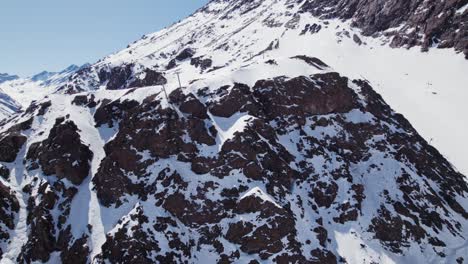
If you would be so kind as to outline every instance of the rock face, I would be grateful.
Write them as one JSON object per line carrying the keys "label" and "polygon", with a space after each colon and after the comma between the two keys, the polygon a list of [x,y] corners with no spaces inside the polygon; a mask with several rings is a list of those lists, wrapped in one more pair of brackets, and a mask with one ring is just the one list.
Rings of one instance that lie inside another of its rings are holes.
{"label": "rock face", "polygon": [[144,76],[135,78],[134,68],[135,66],[131,64],[120,67],[115,67],[110,69],[110,72],[103,70],[99,73],[99,80],[101,84],[106,83],[107,89],[112,90],[123,89],[127,88],[151,86],[156,85],[161,85],[166,83],[166,80],[163,75],[159,72],[154,71],[150,69],[145,69],[142,74]]}
{"label": "rock face", "polygon": [[[183,49],[174,59],[172,59],[166,67],[167,71],[168,70],[175,68],[177,66],[177,62],[183,61],[189,59],[193,57],[195,53],[195,51],[190,48],[185,48],[187,49]],[[203,65],[207,66],[210,63],[207,61],[198,61],[195,59],[193,60],[192,61],[193,65],[199,65],[201,64],[203,68]]]}
{"label": "rock face", "polygon": [[13,162],[16,158],[16,156],[20,150],[20,149],[27,139],[24,136],[20,135],[8,135],[7,137],[3,138],[1,142],[0,143],[0,160],[6,162]]}
{"label": "rock face", "polygon": [[0,141],[0,161],[9,163],[14,162],[17,156],[27,139],[27,137],[23,135],[23,131],[30,129],[32,121],[31,119],[25,121],[18,124],[14,125],[1,135],[2,139]]}
{"label": "rock face", "polygon": [[60,179],[65,178],[78,186],[88,176],[90,168],[90,162],[93,155],[88,146],[82,145],[77,127],[73,122],[62,118],[58,118],[47,139],[41,142],[34,143],[30,146],[27,154],[27,158],[31,163],[29,167],[30,171],[36,169],[40,166],[45,175],[55,175]]}
{"label": "rock face", "polygon": [[[253,87],[237,84],[197,96],[178,89],[170,94],[171,108],[162,108],[161,101],[152,96],[126,110],[117,120],[119,132],[105,147],[106,155],[93,181],[102,205],[121,207],[129,203],[131,197],[156,203],[141,202],[122,220],[116,232],[108,236],[98,260],[115,262],[137,256],[139,262],[194,260],[204,250],[193,253],[196,247],[212,248],[221,262],[245,261],[244,253],[255,259],[282,262],[298,262],[337,263],[341,257],[331,243],[334,226],[347,226],[357,222],[363,226],[361,236],[379,241],[383,249],[396,254],[407,254],[409,245],[421,245],[427,241],[432,249],[442,253],[447,244],[436,235],[446,227],[455,228],[446,233],[456,237],[467,216],[465,209],[453,197],[466,197],[468,189],[462,175],[455,172],[439,153],[427,144],[402,117],[391,110],[366,82],[350,80],[333,72],[289,79],[283,77],[257,81]],[[216,124],[217,118],[232,118],[236,115],[248,115],[244,125],[229,138],[220,141],[223,136]],[[385,178],[394,183],[370,187],[362,182],[378,182]],[[239,246],[240,251],[232,250],[219,238]],[[197,234],[197,240],[181,231],[186,228]],[[218,147],[220,152],[206,153],[210,146]],[[149,209],[167,213],[152,217]],[[236,181],[238,187],[226,186],[224,181]],[[446,211],[459,217],[450,217],[437,211]],[[300,230],[296,228],[306,222],[309,227]],[[370,199],[375,199],[376,207],[368,205]],[[129,232],[141,242],[136,245]],[[436,184],[439,191],[432,190],[431,184]],[[373,215],[365,221],[363,215]]]}
{"label": "rock face", "polygon": [[[94,93],[76,96],[72,99],[55,101],[45,110],[37,106],[15,121],[20,124],[6,131],[5,135],[42,130],[42,140],[34,142],[35,132],[24,136],[27,148],[25,186],[20,191],[26,203],[27,238],[15,257],[18,262],[48,261],[57,257],[64,263],[114,263],[195,262],[208,258],[216,262],[338,263],[351,260],[351,256],[340,250],[345,236],[346,246],[355,246],[367,261],[379,262],[381,256],[370,252],[370,246],[386,255],[423,260],[428,257],[447,263],[454,257],[464,257],[457,249],[467,227],[468,214],[465,209],[468,189],[464,176],[455,171],[447,161],[419,135],[401,115],[395,113],[365,81],[348,79],[333,71],[317,58],[299,56],[288,59],[292,63],[302,63],[317,73],[306,76],[290,77],[280,76],[256,81],[253,85],[234,83],[202,89],[197,88],[175,89],[167,97],[152,87],[129,90],[117,100]],[[14,230],[19,207],[16,195],[5,186],[3,204],[4,241],[10,241],[8,229]],[[104,234],[100,232],[91,213],[82,213],[83,202],[91,207],[86,212],[104,211],[99,219],[112,225]],[[48,128],[37,122],[57,115],[54,109],[74,109],[72,115],[57,119]],[[95,247],[90,241],[101,235],[102,243]],[[91,144],[92,134],[106,142]],[[90,187],[83,184],[93,170]],[[89,191],[97,198],[93,204]],[[6,169],[14,167],[5,162]]]}
{"label": "rock face", "polygon": [[56,90],[62,93],[73,94],[90,89],[99,89],[99,87],[104,86],[110,90],[118,90],[130,88],[139,88],[149,86],[154,86],[166,84],[167,81],[162,72],[144,67],[140,67],[134,64],[130,63],[115,67],[101,67],[98,71],[90,66],[82,68],[79,70],[71,77],[69,82],[62,85]]}
{"label": "rock face", "polygon": [[[179,42],[168,45],[160,34],[150,35],[123,51],[125,55],[78,70],[68,82],[47,98],[34,103],[25,111],[0,124],[0,248],[6,261],[21,263],[352,263],[413,262],[462,263],[466,255],[468,187],[466,180],[439,152],[423,139],[405,118],[391,109],[367,81],[345,77],[318,58],[290,51],[286,56],[275,56],[274,52],[287,45],[280,39],[262,41],[251,16],[242,23],[246,26],[231,34],[215,31],[227,27],[233,20],[255,12],[268,29],[287,28],[280,34],[304,38],[327,30],[328,24],[313,20],[301,22],[307,13],[328,18],[365,19],[356,25],[373,35],[397,24],[386,19],[380,10],[384,10],[391,17],[409,4],[397,1],[385,6],[349,1],[285,1],[280,16],[266,15],[258,10],[277,10],[264,4],[278,4],[282,1],[238,1],[216,0],[197,13],[207,17],[216,16],[214,22],[184,29],[183,24],[174,26]],[[238,52],[249,48],[249,44],[231,41],[236,34],[241,34],[262,48],[250,54]],[[188,85],[177,89],[175,71],[182,69]],[[353,45],[366,45],[362,35],[348,34]],[[160,42],[169,48],[151,50],[147,47]],[[202,36],[215,36],[207,42],[200,42]],[[363,21],[373,16],[377,22]],[[212,54],[203,49],[213,46]]]}
{"label": "rock face", "polygon": [[432,46],[437,46],[441,48],[454,48],[459,51],[464,52],[468,60],[468,41],[466,37],[468,16],[468,12],[463,9],[468,4],[466,0],[440,1],[426,1],[412,0],[408,1],[400,0],[380,1],[350,0],[352,1],[339,0],[327,1],[329,0],[305,1],[301,9],[302,12],[310,12],[317,16],[329,19],[330,18],[351,19],[352,25],[362,29],[364,34],[368,36],[382,34],[393,37],[391,45],[395,47],[400,47],[404,46],[408,47],[419,46],[426,50]]}
{"label": "rock face", "polygon": [[[9,231],[15,229],[15,213],[18,213],[19,209],[19,203],[13,191],[2,183],[0,183],[0,223],[2,224],[0,230],[0,241],[3,243],[7,243],[11,238]],[[2,248],[0,251],[0,258],[3,257],[4,252]]]}

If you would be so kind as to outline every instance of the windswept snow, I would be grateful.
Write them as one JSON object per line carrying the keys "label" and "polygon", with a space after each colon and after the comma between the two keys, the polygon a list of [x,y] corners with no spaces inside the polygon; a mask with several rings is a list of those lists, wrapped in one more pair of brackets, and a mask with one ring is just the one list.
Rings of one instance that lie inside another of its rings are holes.
{"label": "windswept snow", "polygon": [[254,117],[244,113],[238,113],[228,118],[212,116],[211,117],[214,121],[216,127],[218,131],[220,140],[219,148],[221,148],[224,143],[228,140],[233,138],[236,132],[243,131],[247,123],[253,119]]}
{"label": "windswept snow", "polygon": [[[350,263],[371,264],[375,263],[386,264],[395,264],[397,263],[384,253],[381,253],[368,246],[363,240],[358,237],[358,233],[351,229],[346,233],[341,233],[335,230],[335,236],[339,253]],[[376,246],[381,250],[380,246]]]}
{"label": "windswept snow", "polygon": [[239,200],[242,200],[248,197],[252,196],[257,197],[264,201],[269,202],[275,205],[276,207],[281,208],[282,208],[274,199],[265,192],[259,187],[254,187],[243,195]]}
{"label": "windswept snow", "polygon": [[468,10],[468,3],[466,4],[457,10],[456,13],[461,15],[462,14],[466,11]]}

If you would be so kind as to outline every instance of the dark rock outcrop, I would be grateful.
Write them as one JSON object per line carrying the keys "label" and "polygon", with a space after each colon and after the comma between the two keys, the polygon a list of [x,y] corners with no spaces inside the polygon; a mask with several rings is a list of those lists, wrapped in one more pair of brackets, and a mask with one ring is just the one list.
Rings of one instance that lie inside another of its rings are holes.
{"label": "dark rock outcrop", "polygon": [[213,63],[213,62],[211,59],[207,58],[195,57],[197,58],[192,58],[190,64],[198,68],[199,66],[201,70],[205,70],[211,67]]}
{"label": "dark rock outcrop", "polygon": [[24,136],[20,135],[16,134],[18,135],[8,135],[0,140],[0,161],[5,162],[11,162],[15,161],[16,157],[23,145],[27,140],[28,139]]}
{"label": "dark rock outcrop", "polygon": [[[15,227],[15,215],[19,210],[19,203],[16,197],[14,192],[8,187],[1,183],[0,184],[0,222],[2,225],[0,228],[0,239],[3,243],[7,242],[10,238],[10,234],[9,230],[13,230]],[[4,253],[0,248],[0,258]]]}
{"label": "dark rock outcrop", "polygon": [[[167,71],[168,70],[175,68],[177,66],[177,62],[183,61],[191,58],[195,55],[195,51],[193,49],[189,48],[185,48],[173,59],[172,59],[166,67]],[[196,59],[191,61],[191,64],[194,65],[198,63],[199,64],[209,64],[209,62],[207,61],[197,61]]]}
{"label": "dark rock outcrop", "polygon": [[60,118],[56,120],[54,127],[51,130],[47,139],[41,142],[33,143],[30,147],[27,154],[27,158],[31,163],[28,169],[36,169],[40,166],[45,175],[55,175],[59,178],[66,178],[78,186],[88,176],[90,167],[90,162],[93,156],[93,154],[88,147],[81,142],[77,127],[73,121]]}
{"label": "dark rock outcrop", "polygon": [[[185,226],[202,234],[196,242],[172,242],[173,254],[160,256],[159,249],[164,246],[142,233],[152,220],[144,220],[143,210],[138,209],[142,223],[132,227],[148,247],[135,246],[124,232],[108,237],[107,253],[102,255],[102,259],[125,258],[114,245],[119,243],[140,252],[141,262],[149,261],[150,248],[161,259],[175,261],[194,256],[184,252],[192,251],[197,243],[212,247],[220,257],[220,261],[237,261],[239,252],[227,250],[216,238],[222,236],[229,242],[239,245],[240,251],[265,260],[274,258],[278,262],[306,262],[302,247],[313,242],[297,243],[298,235],[294,224],[301,220],[305,211],[318,217],[316,223],[310,223],[309,238],[316,241],[320,248],[310,248],[310,255],[314,257],[312,263],[337,263],[340,259],[333,247],[327,225],[348,225],[362,220],[361,215],[365,212],[374,216],[362,232],[372,232],[382,246],[395,253],[404,253],[409,245],[421,244],[426,238],[434,248],[445,244],[431,232],[445,226],[456,236],[458,221],[437,213],[449,210],[464,217],[466,213],[460,204],[448,197],[467,194],[467,187],[463,180],[443,158],[420,137],[403,117],[393,112],[365,81],[351,81],[335,72],[288,79],[281,77],[258,81],[253,88],[242,84],[222,87],[214,91],[205,90],[196,95],[178,88],[169,95],[170,106],[163,107],[158,96],[150,96],[141,103],[125,109],[116,104],[114,108],[123,112],[114,117],[120,128],[116,136],[105,147],[106,155],[93,181],[102,205],[121,207],[133,196],[142,201],[154,201],[157,209],[168,213],[170,217],[146,232],[165,232]],[[359,179],[363,177],[370,182],[376,177],[389,177],[378,153],[398,164],[396,171],[404,174],[392,178],[404,197],[390,196],[386,188],[369,190]],[[240,116],[250,115],[242,128],[224,141],[220,141],[214,118],[234,118]],[[392,214],[385,209],[364,207],[367,193],[382,198],[381,202],[393,206],[399,215]],[[431,191],[419,192],[415,184],[417,174],[444,189],[445,195]],[[265,186],[266,194],[277,202],[260,199],[262,195],[240,196],[252,184]],[[220,183],[225,180],[230,180],[238,176],[239,188],[226,189]],[[323,62],[307,57],[297,57],[320,68],[327,67]],[[397,169],[411,163],[415,171]],[[328,215],[330,223],[324,224],[319,214]],[[212,145],[219,150],[210,154],[205,150]],[[155,164],[164,164],[155,171],[147,170]],[[415,155],[416,148],[428,154]],[[221,224],[228,227],[224,232],[219,231]],[[350,89],[350,81],[359,88]],[[406,219],[413,219],[417,226]]]}
{"label": "dark rock outcrop", "polygon": [[375,0],[371,1],[361,0],[321,0],[317,1],[313,1],[306,1],[301,8],[301,12],[309,12],[317,16],[328,19],[336,18],[352,20],[352,25],[363,30],[364,35],[371,36],[375,36],[379,34],[383,34],[389,37],[393,37],[391,45],[395,47],[406,47],[421,46],[425,50],[432,46],[437,46],[440,48],[454,48],[458,51],[465,53],[465,55],[468,59],[468,40],[465,35],[468,31],[468,12],[456,12],[467,4],[466,0],[438,1],[401,0],[379,1]]}
{"label": "dark rock outcrop", "polygon": [[128,85],[129,88],[136,87],[143,87],[152,86],[163,85],[167,83],[167,81],[163,74],[164,73],[159,72],[149,69],[145,69],[143,72],[144,77],[140,79],[141,78],[138,78]]}
{"label": "dark rock outcrop", "polygon": [[[12,126],[5,132],[0,135],[0,162],[14,162],[16,159],[18,154],[23,146],[27,140],[27,137],[23,135],[23,131],[30,129],[33,121],[33,117],[27,120],[16,124]],[[39,114],[41,114],[41,110],[39,110]]]}

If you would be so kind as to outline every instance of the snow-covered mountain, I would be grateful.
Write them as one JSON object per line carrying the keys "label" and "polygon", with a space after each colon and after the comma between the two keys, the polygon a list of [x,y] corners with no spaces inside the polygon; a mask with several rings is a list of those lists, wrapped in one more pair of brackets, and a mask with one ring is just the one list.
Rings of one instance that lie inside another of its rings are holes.
{"label": "snow-covered mountain", "polygon": [[2,120],[15,114],[20,112],[21,108],[21,107],[14,99],[4,92],[0,90],[0,120]]}
{"label": "snow-covered mountain", "polygon": [[[136,76],[144,77],[146,69],[165,73],[170,82],[177,83],[175,72],[179,71],[185,86],[194,79],[204,79],[207,74],[220,75],[239,68],[250,62],[279,57],[289,57],[304,54],[320,58],[339,72],[347,76],[368,80],[392,107],[405,115],[423,137],[442,152],[461,171],[468,174],[468,142],[464,139],[468,131],[468,106],[465,102],[468,97],[466,86],[468,82],[468,64],[461,50],[468,54],[467,46],[468,16],[466,1],[369,1],[358,0],[348,1],[269,1],[212,1],[207,7],[180,23],[156,33],[148,35],[118,53],[105,58],[88,69],[77,74],[72,82],[63,87],[72,87],[77,91],[98,89],[103,86],[111,89],[135,86],[130,79]],[[438,47],[423,53],[428,47]],[[393,49],[402,45],[407,48]],[[445,48],[456,45],[457,49]],[[434,44],[428,40],[439,40]]]}
{"label": "snow-covered mountain", "polygon": [[[64,83],[66,83],[73,73],[90,65],[86,64],[81,66],[72,65],[61,71],[57,72],[52,72],[44,71],[33,76],[24,78],[16,77],[4,82],[0,82],[0,89],[3,94],[3,98],[0,98],[0,104],[12,104],[16,106],[15,112],[21,109],[25,110],[33,101],[42,99],[49,94],[54,93],[57,88]],[[0,120],[10,117],[14,112],[4,111],[0,114]],[[2,108],[0,105],[0,111]]]}
{"label": "snow-covered mountain", "polygon": [[124,50],[78,70],[57,82],[45,94],[33,94],[37,98],[26,110],[1,123],[0,167],[0,231],[2,263],[365,263],[464,263],[468,254],[468,185],[466,179],[434,146],[441,149],[457,167],[464,169],[464,134],[468,129],[465,104],[468,63],[466,59],[467,1],[378,1],[214,0],[188,18],[159,32],[147,35]]}
{"label": "snow-covered mountain", "polygon": [[44,86],[49,86],[53,84],[57,84],[62,83],[68,81],[68,79],[71,75],[79,70],[87,67],[91,65],[89,64],[85,64],[81,66],[73,65],[71,65],[65,69],[59,72],[52,72],[44,71],[29,78],[31,81],[35,82],[39,82]]}
{"label": "snow-covered mountain", "polygon": [[4,82],[14,80],[19,78],[19,76],[15,75],[10,75],[6,73],[0,73],[0,84]]}
{"label": "snow-covered mountain", "polygon": [[1,84],[7,82],[19,79],[19,76],[15,75],[12,75],[4,73],[0,73],[0,120],[2,120],[20,111],[20,105],[10,96],[4,92],[1,88]]}

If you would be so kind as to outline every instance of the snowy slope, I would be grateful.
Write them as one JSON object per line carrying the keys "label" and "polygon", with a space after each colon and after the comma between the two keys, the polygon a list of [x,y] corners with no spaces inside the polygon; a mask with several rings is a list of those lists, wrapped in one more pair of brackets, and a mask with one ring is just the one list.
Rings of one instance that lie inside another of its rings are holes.
{"label": "snowy slope", "polygon": [[12,75],[0,73],[0,120],[2,120],[20,111],[21,107],[18,102],[9,95],[3,90],[1,88],[2,83],[13,81],[19,79],[19,77],[15,75]]}
{"label": "snowy slope", "polygon": [[[14,99],[21,108],[25,109],[30,105],[32,101],[39,100],[52,93],[54,93],[57,88],[65,82],[67,82],[69,77],[75,72],[88,66],[88,63],[80,67],[75,65],[72,65],[59,72],[50,72],[44,71],[31,77],[21,78],[16,78],[0,84],[0,89],[10,97]],[[4,119],[8,115],[4,115],[0,119]]]}
{"label": "snowy slope", "polygon": [[[10,137],[15,130],[29,139],[19,150],[15,161],[2,163],[11,171],[11,178],[1,182],[17,193],[19,221],[11,232],[12,240],[3,244],[4,262],[32,261],[55,263],[90,262],[96,263],[139,262],[214,262],[223,260],[244,263],[254,260],[269,262],[302,262],[315,260],[321,263],[335,263],[339,256],[351,263],[420,263],[430,259],[447,264],[465,255],[467,187],[463,178],[402,119],[386,106],[365,82],[343,79],[324,63],[309,57],[276,59],[277,65],[257,62],[224,75],[212,75],[181,90],[171,90],[169,105],[161,86],[113,91],[101,90],[73,95],[53,94],[2,128]],[[29,225],[23,215],[32,210],[34,220]],[[250,87],[234,83],[244,79]],[[177,83],[169,81],[166,87],[175,87]],[[451,196],[454,201],[434,189]],[[253,75],[261,77],[255,83]],[[403,212],[401,206],[412,209]]]}
{"label": "snowy slope", "polygon": [[17,103],[14,99],[4,92],[0,90],[0,120],[3,120],[11,116],[16,113],[20,112],[21,107],[18,102]]}
{"label": "snowy slope", "polygon": [[10,75],[6,73],[0,73],[0,84],[4,82],[14,80],[19,78],[18,76],[14,75]]}
{"label": "snowy slope", "polygon": [[[0,126],[0,211],[0,244],[2,263],[344,263],[463,263],[468,253],[468,183],[438,150],[464,171],[463,132],[468,130],[462,98],[466,98],[467,61],[452,49],[431,49],[423,54],[417,46],[408,50],[389,48],[390,39],[382,34],[374,38],[366,37],[348,21],[320,18],[302,10],[307,2],[288,0],[242,1],[214,0],[190,17],[157,33],[150,34],[121,51],[45,86],[36,86],[12,81],[5,89],[24,106],[35,100],[24,112],[13,116]],[[178,74],[183,85],[179,90]]]}
{"label": "snowy slope", "polygon": [[[465,117],[468,107],[464,102],[468,96],[466,86],[468,82],[468,63],[463,54],[457,53],[452,49],[431,49],[423,54],[417,46],[410,49],[389,48],[390,39],[384,36],[376,38],[362,36],[359,29],[349,27],[351,21],[323,20],[316,18],[308,13],[298,13],[302,5],[293,5],[288,9],[284,9],[285,1],[253,1],[252,3],[235,5],[227,1],[213,1],[208,7],[185,20],[160,32],[148,35],[143,39],[134,43],[127,49],[103,59],[92,67],[94,71],[75,78],[74,86],[86,89],[97,89],[106,83],[106,79],[100,80],[99,73],[115,67],[132,64],[136,72],[149,68],[166,73],[166,77],[175,80],[175,71],[180,71],[182,79],[185,85],[193,80],[203,79],[209,70],[223,67],[222,72],[228,72],[246,63],[278,57],[287,57],[303,54],[321,58],[338,71],[350,77],[367,79],[392,107],[406,116],[421,134],[446,156],[462,172],[468,173],[468,163],[467,156],[468,142],[463,138],[468,131],[468,121]],[[194,57],[211,60],[212,67],[204,71],[190,65],[190,59],[177,63],[177,67],[166,71],[167,66],[174,57],[186,48],[192,48],[196,53]],[[249,10],[250,5],[256,7]]]}

